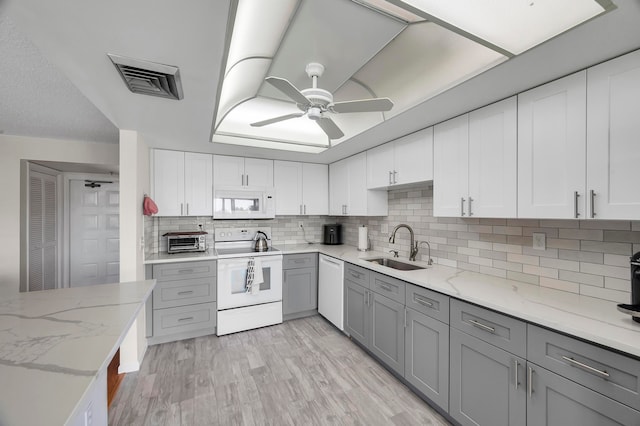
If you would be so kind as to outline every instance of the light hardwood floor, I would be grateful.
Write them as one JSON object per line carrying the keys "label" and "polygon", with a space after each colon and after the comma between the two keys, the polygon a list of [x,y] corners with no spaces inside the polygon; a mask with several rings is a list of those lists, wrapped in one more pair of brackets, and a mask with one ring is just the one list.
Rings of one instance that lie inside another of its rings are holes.
{"label": "light hardwood floor", "polygon": [[109,411],[109,425],[322,425],[328,424],[385,425],[448,425],[450,424],[351,341],[319,315],[273,326],[221,337],[210,336],[153,346],[149,348],[140,371],[126,376]]}

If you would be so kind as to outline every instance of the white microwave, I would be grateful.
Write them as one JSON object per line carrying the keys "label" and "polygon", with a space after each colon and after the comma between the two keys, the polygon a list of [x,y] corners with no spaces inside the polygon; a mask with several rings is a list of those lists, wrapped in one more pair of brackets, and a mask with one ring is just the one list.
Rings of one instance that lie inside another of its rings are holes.
{"label": "white microwave", "polygon": [[214,219],[263,219],[275,217],[275,192],[273,188],[250,187],[214,187],[213,216]]}

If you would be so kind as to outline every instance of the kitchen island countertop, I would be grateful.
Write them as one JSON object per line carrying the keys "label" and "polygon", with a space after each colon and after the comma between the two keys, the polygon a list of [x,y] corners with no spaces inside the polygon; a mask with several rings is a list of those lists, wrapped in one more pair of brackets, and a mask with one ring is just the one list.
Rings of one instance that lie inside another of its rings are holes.
{"label": "kitchen island countertop", "polygon": [[81,403],[96,381],[98,374],[104,371],[154,288],[155,280],[51,290],[26,293],[8,293],[4,291],[0,297],[0,401],[0,425],[63,425],[76,416]]}

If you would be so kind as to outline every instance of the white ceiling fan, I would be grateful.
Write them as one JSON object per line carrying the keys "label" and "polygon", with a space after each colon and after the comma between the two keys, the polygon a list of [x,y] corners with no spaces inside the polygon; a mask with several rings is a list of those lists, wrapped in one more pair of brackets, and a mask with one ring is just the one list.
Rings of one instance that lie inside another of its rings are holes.
{"label": "white ceiling fan", "polygon": [[272,76],[266,77],[266,81],[294,101],[302,112],[289,114],[257,122],[251,123],[252,127],[260,127],[282,121],[307,115],[309,119],[314,120],[327,135],[329,139],[339,139],[345,135],[328,115],[335,113],[378,112],[389,111],[393,106],[393,102],[388,98],[376,98],[339,102],[333,102],[333,95],[328,91],[317,87],[318,78],[323,74],[325,67],[320,63],[309,63],[304,70],[312,80],[312,87],[307,89],[299,90],[288,80]]}

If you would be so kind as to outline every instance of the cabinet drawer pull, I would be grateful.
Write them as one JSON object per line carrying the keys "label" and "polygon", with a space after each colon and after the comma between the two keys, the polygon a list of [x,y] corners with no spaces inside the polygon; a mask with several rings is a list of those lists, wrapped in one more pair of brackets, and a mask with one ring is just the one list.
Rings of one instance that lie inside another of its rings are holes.
{"label": "cabinet drawer pull", "polygon": [[185,295],[192,294],[195,292],[191,290],[188,291],[181,291],[176,294],[181,295]]}
{"label": "cabinet drawer pull", "polygon": [[477,321],[473,319],[468,320],[468,322],[472,324],[474,326],[483,330],[487,331],[491,333],[495,333],[495,328],[493,327],[488,326]]}
{"label": "cabinet drawer pull", "polygon": [[189,321],[193,320],[195,318],[192,316],[190,317],[186,317],[178,319],[178,322]]}
{"label": "cabinet drawer pull", "polygon": [[565,356],[562,356],[562,359],[570,363],[571,365],[579,367],[587,371],[588,372],[599,375],[605,378],[611,377],[610,376],[610,374],[605,371],[597,369],[588,365],[578,361],[573,358]]}
{"label": "cabinet drawer pull", "polygon": [[355,278],[360,279],[362,274],[351,270],[349,271],[351,275]]}
{"label": "cabinet drawer pull", "polygon": [[304,259],[296,259],[295,258],[294,263],[298,264],[302,264],[306,262],[306,260]]}
{"label": "cabinet drawer pull", "polygon": [[181,273],[193,273],[193,269],[182,269],[177,272]]}
{"label": "cabinet drawer pull", "polygon": [[433,308],[435,307],[434,303],[433,303],[428,300],[421,297],[417,295],[414,295],[414,301],[421,305],[425,306],[426,307]]}
{"label": "cabinet drawer pull", "polygon": [[391,286],[390,286],[386,284],[379,284],[380,288],[381,288],[389,292],[392,292],[392,290]]}

